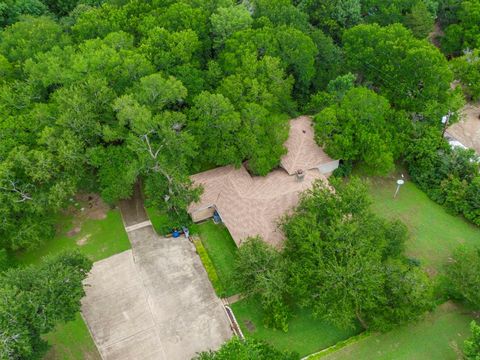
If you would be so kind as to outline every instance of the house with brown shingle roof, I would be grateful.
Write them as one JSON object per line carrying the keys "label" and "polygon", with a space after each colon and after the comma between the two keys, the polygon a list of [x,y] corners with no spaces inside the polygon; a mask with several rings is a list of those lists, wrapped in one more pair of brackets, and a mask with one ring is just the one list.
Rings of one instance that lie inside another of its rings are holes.
{"label": "house with brown shingle roof", "polygon": [[338,160],[332,160],[315,142],[312,122],[310,118],[304,116],[290,120],[289,136],[284,145],[288,151],[281,159],[280,168],[274,170],[264,177],[256,176],[251,176],[243,164],[238,170],[232,166],[221,167],[196,174],[191,177],[194,184],[202,186],[204,190],[199,201],[190,205],[188,211],[195,223],[212,217],[216,210],[238,246],[247,238],[259,235],[267,242],[275,246],[280,246],[283,240],[283,234],[278,227],[278,219],[298,204],[300,193],[310,188],[315,180],[319,179],[325,181],[332,171],[338,167]]}

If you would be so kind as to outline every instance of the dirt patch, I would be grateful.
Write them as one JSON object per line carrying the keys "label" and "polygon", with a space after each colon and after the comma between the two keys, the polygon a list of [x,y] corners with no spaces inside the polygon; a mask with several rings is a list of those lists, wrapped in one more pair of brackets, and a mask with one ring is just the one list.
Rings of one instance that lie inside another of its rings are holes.
{"label": "dirt patch", "polygon": [[450,137],[452,137],[466,146],[475,150],[480,155],[480,104],[467,104],[462,111],[461,119],[458,123],[454,124],[448,128],[447,133]]}
{"label": "dirt patch", "polygon": [[[71,205],[64,211],[64,214],[72,216],[72,222],[71,229],[64,234],[68,237],[72,237],[80,233],[84,222],[89,219],[98,220],[105,219],[110,208],[100,197],[99,195],[95,194],[84,193],[82,194],[78,194],[69,200]],[[66,230],[58,227],[57,231],[61,232]]]}
{"label": "dirt patch", "polygon": [[110,207],[102,200],[98,194],[79,194],[75,196],[75,200],[83,206],[79,210],[84,214],[82,214],[85,218],[90,219],[98,220],[105,219],[107,213]]}
{"label": "dirt patch", "polygon": [[67,232],[66,235],[68,237],[72,237],[76,235],[81,231],[81,227],[79,226],[77,226]]}
{"label": "dirt patch", "polygon": [[88,240],[91,236],[91,234],[87,234],[87,235],[76,241],[76,244],[80,246],[81,246],[85,245],[88,241]]}
{"label": "dirt patch", "polygon": [[249,320],[244,320],[244,323],[247,329],[250,333],[253,333],[256,329],[256,328],[253,322]]}

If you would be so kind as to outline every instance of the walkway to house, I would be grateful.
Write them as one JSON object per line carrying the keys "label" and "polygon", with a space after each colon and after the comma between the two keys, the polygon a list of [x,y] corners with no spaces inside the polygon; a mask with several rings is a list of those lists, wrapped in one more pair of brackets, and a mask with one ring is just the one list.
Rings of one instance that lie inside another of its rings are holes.
{"label": "walkway to house", "polygon": [[180,360],[191,359],[197,352],[220,347],[232,334],[221,300],[217,298],[192,244],[184,238],[160,238],[148,223],[148,219],[142,204],[140,193],[138,189],[133,198],[120,204],[126,228],[130,228],[128,235],[132,245],[132,249],[95,263],[86,283],[86,296],[82,301],[82,312],[99,350],[104,359]]}

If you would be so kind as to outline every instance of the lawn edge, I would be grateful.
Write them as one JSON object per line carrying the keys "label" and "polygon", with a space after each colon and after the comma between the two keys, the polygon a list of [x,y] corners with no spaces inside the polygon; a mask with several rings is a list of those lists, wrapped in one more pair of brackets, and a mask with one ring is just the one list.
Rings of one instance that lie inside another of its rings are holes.
{"label": "lawn edge", "polygon": [[300,360],[316,360],[324,357],[325,356],[335,352],[348,346],[354,344],[371,336],[373,333],[366,331],[361,333],[353,336],[345,340],[338,342],[335,344],[318,352],[305,356]]}
{"label": "lawn edge", "polygon": [[220,298],[223,297],[224,291],[223,287],[221,283],[215,268],[200,238],[195,238],[197,239],[193,239],[193,243],[196,249],[196,251],[199,256],[204,268],[207,273],[209,279],[216,293]]}

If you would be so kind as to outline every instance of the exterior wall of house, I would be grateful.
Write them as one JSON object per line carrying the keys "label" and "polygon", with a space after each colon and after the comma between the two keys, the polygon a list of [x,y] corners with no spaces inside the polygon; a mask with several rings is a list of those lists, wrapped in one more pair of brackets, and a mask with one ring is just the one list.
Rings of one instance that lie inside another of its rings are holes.
{"label": "exterior wall of house", "polygon": [[206,208],[197,210],[191,213],[191,217],[194,223],[199,222],[210,218],[213,217],[214,212],[215,210],[215,206],[211,206]]}
{"label": "exterior wall of house", "polygon": [[319,165],[318,170],[323,174],[328,174],[332,172],[339,167],[339,160],[335,160],[333,161]]}

